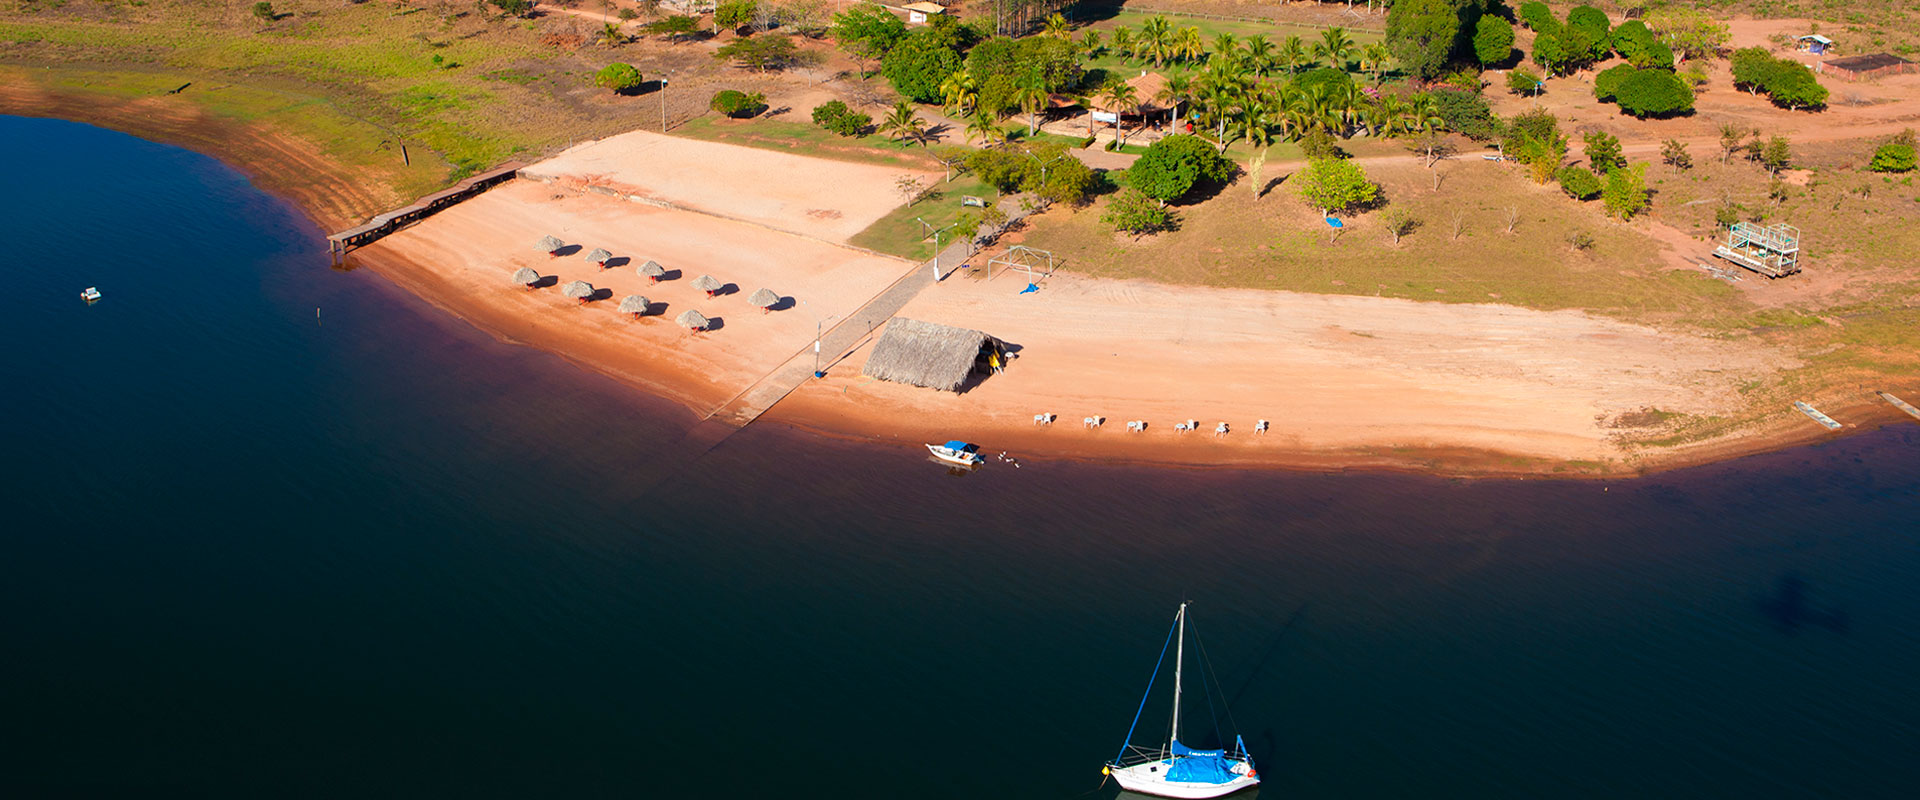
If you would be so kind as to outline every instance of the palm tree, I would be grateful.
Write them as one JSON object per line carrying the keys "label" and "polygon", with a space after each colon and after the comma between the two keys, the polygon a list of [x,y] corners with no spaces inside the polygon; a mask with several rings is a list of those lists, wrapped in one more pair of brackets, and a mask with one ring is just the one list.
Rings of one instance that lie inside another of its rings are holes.
{"label": "palm tree", "polygon": [[1366,109],[1367,126],[1371,135],[1377,137],[1394,137],[1407,132],[1408,113],[1409,107],[1405,100],[1395,95],[1384,95]]}
{"label": "palm tree", "polygon": [[1090,57],[1096,55],[1101,51],[1102,43],[1101,33],[1097,30],[1089,29],[1083,33],[1079,43],[1081,50]]}
{"label": "palm tree", "polygon": [[1201,121],[1206,125],[1215,129],[1217,146],[1224,152],[1227,145],[1226,133],[1231,113],[1244,91],[1244,87],[1222,75],[1205,75],[1195,91],[1195,103]]}
{"label": "palm tree", "polygon": [[1029,114],[1029,137],[1037,133],[1037,114],[1048,106],[1052,97],[1045,87],[1041,76],[1037,71],[1030,74],[1017,85],[1010,99],[1024,112]]}
{"label": "palm tree", "polygon": [[602,42],[609,46],[616,46],[626,42],[628,38],[620,26],[615,23],[608,22],[604,25],[599,37]]}
{"label": "palm tree", "polygon": [[1278,62],[1285,67],[1290,74],[1296,72],[1300,65],[1309,61],[1309,57],[1301,37],[1296,35],[1287,37],[1280,46],[1277,57]]}
{"label": "palm tree", "polygon": [[1242,62],[1257,75],[1264,76],[1273,68],[1275,61],[1275,45],[1264,35],[1255,35],[1246,40],[1242,49]]}
{"label": "palm tree", "polygon": [[1184,61],[1191,62],[1196,61],[1207,54],[1207,45],[1203,35],[1197,27],[1188,27],[1181,30],[1174,40],[1174,54]]}
{"label": "palm tree", "polygon": [[962,115],[970,115],[979,96],[973,80],[965,68],[951,74],[939,87],[945,108],[950,112]]}
{"label": "palm tree", "polygon": [[1066,40],[1071,38],[1071,27],[1067,20],[1060,13],[1053,13],[1045,19],[1042,35],[1044,36]]}
{"label": "palm tree", "polygon": [[1166,102],[1172,111],[1171,128],[1178,134],[1179,122],[1179,108],[1181,104],[1190,101],[1193,90],[1193,79],[1187,74],[1181,73],[1169,76],[1165,84],[1153,99],[1159,102]]}
{"label": "palm tree", "polygon": [[1137,44],[1132,30],[1124,26],[1113,28],[1111,42],[1112,50],[1123,59],[1130,59],[1134,56]]}
{"label": "palm tree", "polygon": [[1321,83],[1299,92],[1294,96],[1294,102],[1287,112],[1295,116],[1294,126],[1302,135],[1316,129],[1332,133],[1339,124],[1340,116],[1335,99],[1327,84]]}
{"label": "palm tree", "polygon": [[1233,61],[1241,55],[1239,44],[1237,37],[1230,33],[1221,33],[1214,37],[1209,55],[1210,63],[1217,61],[1222,62]]}
{"label": "palm tree", "polygon": [[1408,108],[1408,128],[1423,133],[1433,133],[1445,128],[1445,119],[1441,117],[1436,103],[1429,94],[1421,94],[1414,97]]}
{"label": "palm tree", "polygon": [[1374,77],[1374,82],[1377,86],[1381,80],[1383,72],[1391,56],[1389,48],[1382,42],[1374,42],[1366,45],[1361,51],[1360,59],[1363,69],[1370,69]]}
{"label": "palm tree", "polygon": [[1163,66],[1166,60],[1175,53],[1175,37],[1169,22],[1165,16],[1157,16],[1147,20],[1143,25],[1136,44],[1136,54],[1144,59],[1151,60],[1157,68]]}
{"label": "palm tree", "polygon": [[963,133],[969,142],[973,141],[977,136],[984,146],[990,147],[1006,139],[1006,132],[998,125],[998,121],[990,114],[983,111],[970,117]]}
{"label": "palm tree", "polygon": [[1121,119],[1126,110],[1138,108],[1140,102],[1137,91],[1133,86],[1116,78],[1109,81],[1101,90],[1101,98],[1113,109],[1114,119],[1115,140],[1118,145],[1125,145],[1122,136]]}
{"label": "palm tree", "polygon": [[877,127],[895,141],[925,141],[925,122],[918,117],[917,111],[908,100],[899,100]]}
{"label": "palm tree", "polygon": [[1315,56],[1328,59],[1330,66],[1345,70],[1356,45],[1343,28],[1335,26],[1322,30],[1321,41],[1314,45]]}

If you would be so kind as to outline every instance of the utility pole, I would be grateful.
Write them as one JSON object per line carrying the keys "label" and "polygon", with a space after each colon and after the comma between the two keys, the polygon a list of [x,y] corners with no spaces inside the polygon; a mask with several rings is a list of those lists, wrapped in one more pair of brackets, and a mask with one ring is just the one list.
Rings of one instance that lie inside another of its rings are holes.
{"label": "utility pole", "polygon": [[660,81],[660,89],[659,87],[662,127],[662,134],[667,133],[668,129],[667,124],[667,108],[665,94],[666,89],[668,85],[668,80],[663,76]]}

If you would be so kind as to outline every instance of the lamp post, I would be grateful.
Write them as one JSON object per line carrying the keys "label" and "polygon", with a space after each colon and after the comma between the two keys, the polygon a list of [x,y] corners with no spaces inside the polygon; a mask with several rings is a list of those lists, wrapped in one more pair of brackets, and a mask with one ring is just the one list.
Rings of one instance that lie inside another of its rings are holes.
{"label": "lamp post", "polygon": [[915,220],[928,229],[935,242],[935,251],[933,259],[933,279],[936,283],[941,281],[940,262],[942,252],[940,244],[942,233],[958,224],[957,221],[944,227],[936,229],[917,216]]}
{"label": "lamp post", "polygon": [[1069,157],[1068,153],[1062,153],[1042,163],[1031,151],[1024,151],[1025,155],[1034,161],[1039,165],[1041,172],[1041,183],[1045,185],[1047,171],[1050,165],[1057,162],[1062,159]]}
{"label": "lamp post", "polygon": [[[829,315],[823,318],[816,316],[816,337],[813,347],[815,355],[815,365],[813,373],[815,378],[823,377],[824,373],[821,369],[822,334],[824,322],[834,319],[838,315]],[[798,300],[798,304],[802,306],[808,306],[806,300]],[[808,316],[814,316],[809,305]]]}
{"label": "lamp post", "polygon": [[660,85],[659,89],[662,125],[662,134],[667,133],[668,129],[667,124],[667,108],[665,95],[665,91],[668,85],[668,79],[663,76],[660,80]]}

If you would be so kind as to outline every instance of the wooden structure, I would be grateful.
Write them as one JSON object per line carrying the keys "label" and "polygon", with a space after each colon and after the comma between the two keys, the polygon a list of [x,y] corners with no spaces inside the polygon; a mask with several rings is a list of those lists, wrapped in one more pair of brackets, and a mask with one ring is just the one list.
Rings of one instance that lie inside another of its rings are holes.
{"label": "wooden structure", "polygon": [[1779,278],[1799,272],[1800,233],[1796,227],[1782,223],[1764,227],[1756,223],[1740,221],[1729,228],[1724,242],[1715,249],[1714,255],[1740,265],[1770,278]]}
{"label": "wooden structure", "polygon": [[1871,79],[1903,74],[1910,74],[1920,71],[1920,64],[1888,53],[1872,54],[1825,60],[1819,64],[1818,71],[1844,80],[1853,81]]}
{"label": "wooden structure", "polygon": [[990,373],[1003,368],[1006,362],[1006,347],[1003,342],[982,332],[899,317],[889,320],[862,369],[862,374],[877,379],[960,393],[974,374]]}
{"label": "wooden structure", "polygon": [[450,188],[424,197],[412,205],[375,216],[366,223],[328,236],[329,251],[337,255],[344,254],[353,248],[372,242],[435,213],[479,194],[488,189],[513,179],[524,164],[517,162],[510,162],[490,171],[464,179]]}

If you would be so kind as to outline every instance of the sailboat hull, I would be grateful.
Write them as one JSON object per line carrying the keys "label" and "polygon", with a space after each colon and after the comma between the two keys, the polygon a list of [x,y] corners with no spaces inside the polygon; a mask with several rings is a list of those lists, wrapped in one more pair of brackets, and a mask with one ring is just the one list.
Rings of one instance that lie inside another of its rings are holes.
{"label": "sailboat hull", "polygon": [[1256,775],[1236,774],[1233,780],[1223,783],[1192,783],[1167,780],[1165,776],[1168,762],[1155,761],[1112,770],[1111,774],[1122,788],[1133,792],[1160,797],[1198,799],[1222,797],[1258,785],[1259,779]]}

